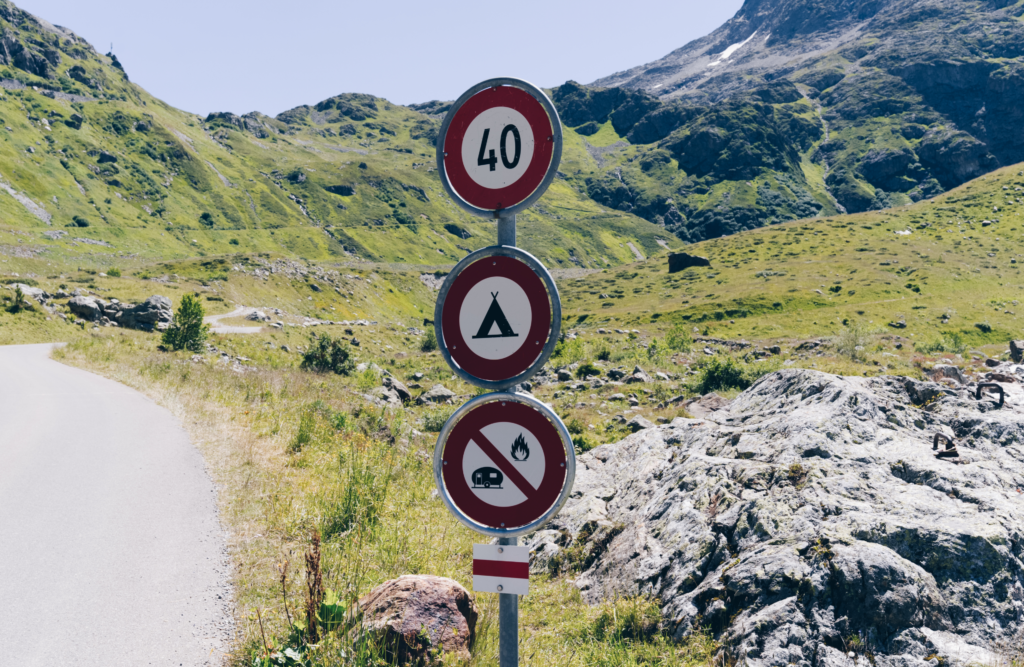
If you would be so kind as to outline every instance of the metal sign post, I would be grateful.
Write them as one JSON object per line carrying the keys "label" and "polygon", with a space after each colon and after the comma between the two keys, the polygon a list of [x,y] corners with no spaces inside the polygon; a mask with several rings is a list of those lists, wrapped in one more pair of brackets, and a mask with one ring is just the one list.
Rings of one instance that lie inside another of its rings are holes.
{"label": "metal sign post", "polygon": [[[514,594],[499,593],[499,667],[518,667],[518,636],[519,632],[518,621],[518,595]],[[510,546],[517,544],[517,537],[498,538],[498,544]]]}
{"label": "metal sign post", "polygon": [[467,212],[497,220],[497,246],[472,252],[445,278],[435,310],[435,331],[441,354],[460,378],[494,392],[474,398],[456,411],[443,427],[435,449],[434,474],[439,493],[449,510],[464,524],[482,534],[497,538],[498,547],[478,545],[482,560],[474,560],[474,589],[499,593],[499,654],[501,667],[518,667],[518,593],[504,592],[506,585],[525,594],[528,589],[528,553],[515,553],[518,538],[543,526],[561,509],[571,491],[575,472],[574,447],[567,428],[552,410],[531,396],[506,392],[536,374],[551,356],[560,332],[561,302],[550,272],[534,257],[516,247],[516,213],[531,206],[543,195],[557,173],[562,149],[561,123],[552,102],[539,88],[517,78],[496,78],[474,85],[453,104],[441,126],[437,142],[438,173],[449,196]]}

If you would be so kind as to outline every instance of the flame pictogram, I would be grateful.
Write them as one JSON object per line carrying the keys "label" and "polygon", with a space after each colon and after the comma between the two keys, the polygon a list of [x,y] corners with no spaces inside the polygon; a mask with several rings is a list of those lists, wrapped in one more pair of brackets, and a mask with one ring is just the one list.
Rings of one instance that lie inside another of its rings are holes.
{"label": "flame pictogram", "polygon": [[524,461],[529,458],[530,452],[527,444],[522,434],[520,434],[513,443],[511,451],[512,458],[516,461]]}

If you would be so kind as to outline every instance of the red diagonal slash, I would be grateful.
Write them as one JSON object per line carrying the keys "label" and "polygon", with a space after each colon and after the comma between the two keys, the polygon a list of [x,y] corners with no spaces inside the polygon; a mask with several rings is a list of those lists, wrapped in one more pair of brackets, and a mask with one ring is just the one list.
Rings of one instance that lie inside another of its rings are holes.
{"label": "red diagonal slash", "polygon": [[500,452],[486,437],[482,432],[478,431],[471,438],[483,452],[524,495],[530,501],[537,491]]}

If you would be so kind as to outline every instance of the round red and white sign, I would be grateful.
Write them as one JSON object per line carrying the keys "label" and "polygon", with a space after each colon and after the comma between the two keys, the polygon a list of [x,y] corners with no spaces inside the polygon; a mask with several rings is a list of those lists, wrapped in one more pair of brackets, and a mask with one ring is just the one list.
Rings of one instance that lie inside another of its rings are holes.
{"label": "round red and white sign", "polygon": [[474,87],[452,106],[442,126],[438,141],[438,166],[444,185],[454,199],[476,213],[484,214],[526,207],[543,193],[557,169],[561,151],[561,130],[557,113],[544,93],[530,84],[516,79],[494,79]]}
{"label": "round red and white sign", "polygon": [[435,452],[435,475],[439,490],[452,511],[469,526],[482,532],[497,531],[489,534],[516,534],[520,530],[534,530],[556,513],[568,495],[574,478],[575,462],[572,443],[563,424],[552,411],[532,397],[514,394],[491,394],[475,399],[459,410],[444,427]]}
{"label": "round red and white sign", "polygon": [[435,308],[435,333],[443,355],[465,379],[488,388],[504,388],[523,380],[548,359],[558,337],[560,326],[560,302],[554,283],[546,269],[532,256],[517,248],[493,247],[478,251],[465,258],[445,280]]}

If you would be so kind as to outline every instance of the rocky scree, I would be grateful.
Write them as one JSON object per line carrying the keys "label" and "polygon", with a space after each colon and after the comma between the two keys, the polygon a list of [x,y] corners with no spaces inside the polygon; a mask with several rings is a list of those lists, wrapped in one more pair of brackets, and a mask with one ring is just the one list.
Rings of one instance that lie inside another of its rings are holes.
{"label": "rocky scree", "polygon": [[[876,665],[923,665],[926,658],[995,664],[994,647],[1020,644],[1024,633],[1024,399],[1024,366],[1005,362],[995,370],[1015,382],[1001,384],[1008,395],[1001,410],[989,396],[977,401],[974,384],[956,388],[899,377],[847,378],[791,368],[766,376],[724,408],[697,420],[678,418],[666,426],[649,428],[580,456],[574,494],[550,527],[529,537],[532,570],[571,574],[588,603],[618,596],[644,595],[661,600],[665,629],[677,638],[706,625],[722,640],[725,652],[754,666],[853,664],[848,653],[856,648]],[[935,432],[954,438],[960,458],[939,459],[931,445]]]}

